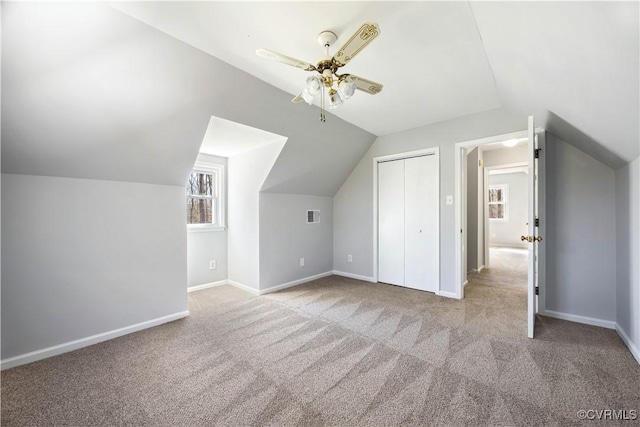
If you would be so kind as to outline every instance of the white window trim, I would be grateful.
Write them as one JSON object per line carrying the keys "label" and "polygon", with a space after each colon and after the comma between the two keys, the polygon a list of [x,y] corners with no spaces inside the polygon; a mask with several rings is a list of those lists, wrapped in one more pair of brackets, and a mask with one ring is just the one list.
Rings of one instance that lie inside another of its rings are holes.
{"label": "white window trim", "polygon": [[489,191],[493,188],[503,188],[503,203],[495,203],[487,202],[490,207],[493,204],[501,204],[505,207],[503,210],[504,214],[503,218],[489,218],[490,222],[509,222],[509,184],[505,183],[503,184],[499,184],[489,185]]}
{"label": "white window trim", "polygon": [[215,191],[217,195],[217,207],[216,218],[219,218],[218,224],[187,224],[187,232],[217,232],[226,230],[226,202],[225,170],[224,165],[197,161],[192,170],[192,172],[197,172],[217,175],[215,180],[216,184]]}

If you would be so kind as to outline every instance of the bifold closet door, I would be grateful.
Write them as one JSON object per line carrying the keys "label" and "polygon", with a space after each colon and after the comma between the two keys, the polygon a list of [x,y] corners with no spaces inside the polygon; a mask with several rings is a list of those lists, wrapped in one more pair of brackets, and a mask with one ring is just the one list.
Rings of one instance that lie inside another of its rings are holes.
{"label": "bifold closet door", "polygon": [[438,201],[439,187],[439,161],[436,155],[428,155],[404,160],[405,183],[404,190],[405,195],[404,202],[405,218],[404,222],[405,266],[405,281],[404,286],[427,291],[434,292],[438,291],[438,273],[439,269],[438,214],[439,205]]}
{"label": "bifold closet door", "polygon": [[404,256],[405,236],[404,219],[405,211],[404,188],[404,160],[379,163],[378,167],[378,281],[398,285],[404,285],[405,260]]}
{"label": "bifold closet door", "polygon": [[378,281],[433,292],[437,292],[439,283],[439,243],[438,239],[439,221],[439,160],[437,155],[427,155],[411,158],[394,160],[378,163]]}

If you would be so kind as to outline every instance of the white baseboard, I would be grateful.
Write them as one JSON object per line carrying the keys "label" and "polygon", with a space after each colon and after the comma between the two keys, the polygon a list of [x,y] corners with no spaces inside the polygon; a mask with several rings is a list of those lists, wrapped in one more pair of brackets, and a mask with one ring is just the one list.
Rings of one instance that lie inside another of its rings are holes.
{"label": "white baseboard", "polygon": [[187,290],[188,293],[197,291],[210,288],[219,286],[226,285],[228,284],[228,280],[220,280],[222,281],[218,281],[204,284],[195,286],[188,287]]}
{"label": "white baseboard", "polygon": [[330,271],[318,274],[299,279],[289,282],[267,288],[259,290],[259,295],[263,295],[298,285],[305,283],[325,277],[333,275],[333,271]]}
{"label": "white baseboard", "polygon": [[468,280],[465,280],[464,284],[463,282],[463,288],[467,286],[468,284]]}
{"label": "white baseboard", "polygon": [[377,283],[375,279],[371,277],[360,275],[350,273],[334,270],[332,273],[335,275],[360,280],[375,283]]}
{"label": "white baseboard", "polygon": [[527,244],[523,245],[515,244],[489,244],[490,248],[498,248],[505,247],[503,248],[523,249],[528,249],[528,245]]}
{"label": "white baseboard", "polygon": [[190,314],[187,310],[147,321],[110,331],[87,337],[35,351],[12,357],[0,361],[0,369],[4,370],[41,360],[92,345],[145,329],[183,318]]}
{"label": "white baseboard", "polygon": [[233,286],[251,293],[255,295],[260,295],[259,290],[256,289],[240,283],[232,280],[226,280],[227,283],[225,283]]}
{"label": "white baseboard", "polygon": [[553,311],[547,310],[539,310],[540,315],[559,319],[566,320],[589,325],[601,327],[609,329],[615,329],[617,324],[613,321],[610,321],[588,317],[576,315]]}
{"label": "white baseboard", "polygon": [[631,340],[623,329],[616,323],[615,329],[618,334],[626,345],[635,359],[640,365],[640,350],[636,346]]}
{"label": "white baseboard", "polygon": [[452,292],[448,292],[439,290],[439,291],[436,292],[436,295],[445,297],[450,298],[457,299],[461,299],[456,293]]}
{"label": "white baseboard", "polygon": [[483,265],[476,269],[472,269],[467,272],[468,274],[471,273],[476,273],[478,274],[486,267]]}

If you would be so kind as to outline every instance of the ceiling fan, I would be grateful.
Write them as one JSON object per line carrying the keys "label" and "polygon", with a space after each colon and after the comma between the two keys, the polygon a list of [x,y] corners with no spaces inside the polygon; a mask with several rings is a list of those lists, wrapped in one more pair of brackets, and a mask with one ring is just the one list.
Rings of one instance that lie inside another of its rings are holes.
{"label": "ceiling fan", "polygon": [[383,85],[351,74],[338,74],[338,70],[349,62],[380,34],[380,27],[375,23],[365,22],[331,58],[329,54],[329,47],[333,45],[338,38],[336,34],[330,31],[324,31],[319,34],[318,41],[325,49],[326,55],[316,65],[265,49],[256,49],[256,54],[261,57],[273,59],[291,66],[318,73],[307,78],[305,87],[300,94],[293,98],[292,102],[296,103],[304,101],[311,105],[316,96],[320,95],[321,112],[320,121],[325,123],[325,103],[328,99],[329,109],[333,109],[342,105],[344,100],[350,98],[354,93],[356,89],[372,94],[378,94],[382,89]]}

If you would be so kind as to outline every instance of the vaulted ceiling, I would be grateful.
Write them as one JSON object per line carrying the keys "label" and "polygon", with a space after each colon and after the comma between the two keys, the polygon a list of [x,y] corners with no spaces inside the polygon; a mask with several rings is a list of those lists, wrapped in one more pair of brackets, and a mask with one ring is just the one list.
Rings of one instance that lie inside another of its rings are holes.
{"label": "vaulted ceiling", "polygon": [[[499,108],[514,117],[534,114],[539,124],[615,169],[639,155],[639,57],[638,2],[233,2],[49,3],[6,2],[2,4],[2,172],[182,185],[194,162],[212,116],[263,130],[289,138],[264,185],[266,191],[331,196],[335,193],[376,137]],[[301,89],[307,74],[301,70],[255,56],[256,48],[267,48],[314,63],[324,54],[315,39],[323,29],[336,32],[339,46],[364,21],[376,21],[382,29],[381,35],[343,70],[384,84],[384,90],[375,96],[359,92],[323,124],[318,122],[318,108],[288,102]]]}
{"label": "vaulted ceiling", "polygon": [[225,61],[293,95],[299,93],[308,74],[304,71],[255,56],[256,48],[266,48],[315,64],[324,54],[316,39],[319,32],[329,29],[339,35],[334,51],[365,21],[378,22],[382,34],[342,70],[385,84],[383,91],[374,96],[360,92],[332,113],[376,135],[384,135],[500,107],[522,115],[534,114],[539,124],[613,167],[618,167],[639,155],[639,59],[638,2],[474,2],[165,2],[117,3],[116,8],[158,29]]}

